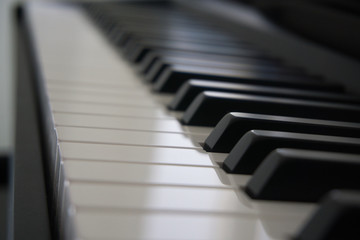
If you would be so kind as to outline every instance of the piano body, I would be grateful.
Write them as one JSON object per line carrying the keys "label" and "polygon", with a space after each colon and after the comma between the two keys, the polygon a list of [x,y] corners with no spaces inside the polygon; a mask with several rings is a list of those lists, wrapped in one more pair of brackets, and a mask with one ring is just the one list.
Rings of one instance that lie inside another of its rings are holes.
{"label": "piano body", "polygon": [[[358,230],[353,227],[337,227],[335,214],[343,216],[342,208],[358,215],[359,202],[357,193],[337,192],[329,195],[323,204],[318,203],[333,188],[358,190],[357,173],[359,155],[359,80],[360,72],[357,49],[350,51],[328,43],[325,47],[280,28],[251,6],[229,1],[123,2],[112,3],[29,3],[17,8],[17,104],[16,145],[12,167],[12,208],[8,239],[265,239],[345,239]],[[305,2],[299,9],[278,0],[278,5],[296,13],[308,8]],[[353,39],[346,42],[348,47],[358,46],[355,20]],[[298,20],[284,14],[284,18],[296,25]],[[180,100],[188,102],[185,108],[177,105]],[[343,199],[352,206],[340,208]],[[322,170],[317,176],[313,174],[313,168]],[[352,224],[352,214],[344,220]],[[336,235],[345,229],[350,230],[344,235]],[[342,183],[333,184],[334,177]],[[311,22],[311,13],[306,20]]]}

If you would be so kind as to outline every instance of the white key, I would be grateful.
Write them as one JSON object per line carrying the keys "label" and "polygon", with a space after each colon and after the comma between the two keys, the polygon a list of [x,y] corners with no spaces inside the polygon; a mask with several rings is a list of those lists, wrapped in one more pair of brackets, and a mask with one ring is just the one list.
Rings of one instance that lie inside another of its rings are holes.
{"label": "white key", "polygon": [[79,183],[75,181],[70,183],[70,190],[71,198],[75,206],[82,207],[104,209],[139,209],[158,210],[181,211],[203,212],[214,213],[237,213],[256,214],[256,211],[249,206],[242,205],[232,189],[192,188],[187,187],[163,186],[127,185],[120,184],[116,185],[108,184],[97,184]]}
{"label": "white key", "polygon": [[118,130],[108,129],[83,128],[75,127],[57,127],[58,136],[60,141],[64,141],[79,142],[117,144],[133,145],[152,146],[156,146],[186,148],[191,148],[198,149],[202,147],[198,143],[204,141],[206,136],[202,135],[190,135],[194,137],[192,138],[184,134],[174,133],[143,132],[139,131]]}
{"label": "white key", "polygon": [[206,152],[201,149],[190,149],[170,148],[154,147],[132,146],[118,145],[96,144],[66,142],[62,142],[60,146],[63,159],[78,159],[98,161],[107,161],[137,163],[176,164],[177,165],[200,166],[205,166],[209,167],[216,166]]}
{"label": "white key", "polygon": [[[72,78],[79,78],[84,79],[83,75],[90,79],[96,80],[101,83],[112,82],[127,82],[132,83],[135,85],[139,85],[138,77],[136,76],[135,72],[131,71],[130,67],[127,72],[128,73],[124,79],[124,68],[118,67],[113,67],[109,69],[98,67],[82,67],[81,65],[73,64],[75,65],[65,64],[55,64],[57,65],[49,64],[45,64],[46,65],[44,68],[46,73],[47,73],[51,76],[60,76],[55,79],[68,79],[68,77]],[[70,47],[66,46],[64,47],[67,49]],[[102,66],[103,64],[99,65]]]}
{"label": "white key", "polygon": [[309,204],[263,201],[253,201],[242,191],[235,191],[231,189],[189,187],[148,185],[126,184],[84,183],[73,181],[69,185],[71,200],[76,207],[84,207],[107,211],[111,209],[163,210],[172,211],[202,212],[211,213],[248,214],[260,216],[278,216],[296,218],[300,221],[307,217],[314,209],[314,204]]}
{"label": "white key", "polygon": [[76,82],[77,83],[61,82],[62,83],[56,82],[48,82],[47,85],[47,89],[54,91],[80,92],[87,93],[102,95],[110,94],[111,95],[123,95],[140,96],[144,96],[146,95],[150,97],[152,95],[147,92],[147,89],[133,86],[125,86],[119,87],[99,85],[95,86],[90,85]]}
{"label": "white key", "polygon": [[60,101],[56,101],[52,100],[51,105],[53,112],[75,113],[90,114],[106,115],[113,116],[122,116],[141,117],[163,119],[176,119],[170,116],[160,107],[143,107],[139,106],[117,105],[102,104],[88,103],[76,102]]}
{"label": "white key", "polygon": [[161,106],[158,103],[150,99],[137,96],[133,96],[103,95],[96,95],[88,93],[70,92],[65,92],[51,91],[50,89],[49,94],[50,101],[57,100],[75,102],[99,103],[105,104],[120,105],[138,106],[151,107]]}
{"label": "white key", "polygon": [[165,239],[169,240],[176,239],[218,239],[237,239],[256,240],[285,239],[299,227],[299,223],[296,219],[288,218],[258,218],[247,214],[241,215],[205,214],[193,214],[165,212],[141,212],[135,211],[105,212],[89,211],[78,209],[77,215],[75,221],[78,228],[78,237],[86,239]]}
{"label": "white key", "polygon": [[114,129],[137,130],[160,132],[188,133],[202,134],[207,135],[211,132],[211,128],[197,128],[190,132],[181,125],[177,120],[173,119],[147,119],[143,118],[123,117],[98,116],[94,115],[73,114],[58,113],[54,113],[55,124],[58,126],[71,126],[103,128]]}
{"label": "white key", "polygon": [[[195,167],[181,166],[165,165],[143,164],[139,164],[115,162],[87,161],[75,160],[64,160],[64,171],[69,181],[79,181],[98,182],[119,183],[154,184],[166,185],[193,186],[224,188],[229,188],[229,182],[222,183],[217,174],[224,175],[223,169],[206,167]],[[221,178],[227,179],[222,176]]]}

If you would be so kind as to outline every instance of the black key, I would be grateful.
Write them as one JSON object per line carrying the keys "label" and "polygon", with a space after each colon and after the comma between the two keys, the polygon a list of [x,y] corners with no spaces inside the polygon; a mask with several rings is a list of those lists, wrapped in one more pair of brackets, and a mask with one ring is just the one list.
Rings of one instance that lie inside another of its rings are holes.
{"label": "black key", "polygon": [[133,12],[129,15],[123,13],[110,16],[104,16],[107,20],[122,27],[126,27],[137,30],[152,28],[161,29],[169,29],[169,26],[174,29],[188,29],[192,30],[199,29],[205,29],[210,31],[212,28],[208,25],[201,21],[197,21],[193,18],[189,18],[184,16],[178,15],[177,17],[173,16],[167,17],[162,16],[161,18],[152,15],[148,16],[142,15],[135,16]]}
{"label": "black key", "polygon": [[141,62],[137,64],[138,71],[146,74],[152,67],[156,60],[161,59],[167,57],[184,58],[188,59],[201,60],[221,62],[228,63],[237,63],[258,64],[263,64],[269,66],[282,66],[280,61],[277,59],[272,59],[246,58],[242,57],[228,56],[221,54],[213,54],[194,52],[189,52],[170,50],[163,51],[159,50],[152,51],[144,57],[144,58]]}
{"label": "black key", "polygon": [[[196,38],[197,36],[202,37],[209,37],[209,39],[214,39],[231,40],[235,38],[217,28],[192,19],[186,18],[186,17],[162,19],[146,18],[129,18],[127,19],[119,17],[114,17],[110,20],[116,24],[123,29],[129,32],[140,33],[147,33],[151,32],[156,33],[157,36],[167,36],[173,34],[173,32],[178,33],[183,33],[190,37]],[[215,33],[223,33],[223,36],[217,37],[211,35]]]}
{"label": "black key", "polygon": [[194,80],[190,80],[185,83],[182,86],[177,92],[172,102],[170,103],[169,108],[173,110],[184,110],[188,107],[198,94],[204,91],[214,91],[236,93],[256,95],[301,99],[317,100],[329,102],[347,103],[360,104],[360,98],[353,96],[330,92],[312,91],[275,87],[267,87],[248,84],[225,83],[216,81]]}
{"label": "black key", "polygon": [[220,41],[216,39],[204,38],[177,38],[168,35],[164,36],[148,36],[145,34],[138,33],[138,34],[127,41],[127,46],[123,46],[125,48],[129,47],[134,49],[138,47],[143,47],[145,46],[151,48],[161,47],[165,46],[172,47],[176,48],[180,50],[183,49],[187,49],[187,47],[199,47],[199,50],[206,48],[204,47],[211,48],[217,48],[222,47],[242,49],[254,50],[255,48],[249,44],[235,39],[233,40],[226,40]]}
{"label": "black key", "polygon": [[182,11],[168,4],[167,5],[164,1],[160,4],[154,4],[156,3],[148,4],[141,4],[137,3],[136,5],[128,4],[121,4],[121,6],[115,4],[111,4],[105,5],[103,4],[95,6],[96,10],[100,12],[100,14],[107,16],[109,15],[115,18],[122,18],[129,21],[133,18],[136,19],[142,18],[146,21],[159,19],[160,20],[174,20],[187,18],[191,16],[189,12]]}
{"label": "black key", "polygon": [[324,151],[330,150],[335,152],[348,153],[353,153],[360,154],[360,138],[354,138],[308,134],[275,131],[259,130],[251,130],[240,139],[223,163],[223,168],[229,173],[233,173],[252,174],[270,152],[278,148],[287,148],[304,149]]}
{"label": "black key", "polygon": [[130,22],[121,21],[114,19],[116,20],[111,20],[114,29],[120,34],[126,33],[128,35],[122,35],[123,38],[119,40],[123,41],[127,38],[140,40],[144,43],[149,40],[153,39],[162,40],[160,39],[167,40],[193,42],[200,41],[204,43],[211,42],[216,42],[222,45],[227,42],[231,43],[235,43],[243,45],[248,45],[244,41],[234,38],[223,32],[211,26],[189,20],[185,21],[182,18],[180,23],[178,20],[174,21],[170,19],[171,22],[167,23],[159,23],[159,20],[154,21],[142,22],[137,19]]}
{"label": "black key", "polygon": [[166,29],[146,28],[142,26],[137,27],[139,28],[134,27],[130,27],[122,28],[119,33],[118,40],[118,45],[124,45],[128,41],[133,38],[137,39],[138,38],[146,35],[156,37],[160,37],[179,39],[207,39],[216,41],[220,41],[235,40],[225,34],[214,34],[214,31],[205,31],[193,30],[185,28],[171,29]]}
{"label": "black key", "polygon": [[268,155],[256,170],[246,186],[245,190],[253,199],[289,201],[316,202],[325,194],[333,189],[343,189],[360,190],[359,180],[360,182],[360,155],[329,152],[289,149],[276,149]]}
{"label": "black key", "polygon": [[354,191],[335,190],[329,193],[321,202],[320,206],[307,222],[292,239],[297,240],[329,240],[352,239],[357,239],[360,234],[359,222],[360,214],[360,192]]}
{"label": "black key", "polygon": [[236,113],[232,112],[224,116],[209,135],[205,141],[204,146],[204,150],[212,152],[230,152],[231,150],[244,134],[249,131],[255,129],[266,130],[283,131],[314,134],[328,135],[350,137],[360,137],[360,124],[356,123],[323,120],[306,118],[285,117],[283,116],[267,115],[243,113]]}
{"label": "black key", "polygon": [[175,66],[170,66],[166,68],[154,83],[154,90],[158,92],[172,93],[177,91],[187,80],[192,79],[217,80],[218,81],[260,85],[269,86],[288,87],[304,89],[318,90],[341,91],[342,87],[338,84],[326,84],[317,82],[312,77],[296,76],[289,76],[273,73],[260,73],[248,71],[225,69],[215,69],[208,67],[201,67],[181,65],[177,65]]}
{"label": "black key", "polygon": [[244,94],[239,94],[205,91],[198,95],[185,112],[182,118],[182,122],[187,125],[210,126],[215,126],[221,119],[224,115],[230,112],[240,112],[275,115],[309,118],[333,120],[339,121],[356,122],[360,122],[360,106],[315,101],[284,98],[276,97],[267,97]]}
{"label": "black key", "polygon": [[94,13],[96,20],[102,23],[105,21],[111,21],[117,23],[129,25],[137,25],[144,26],[151,25],[148,27],[154,26],[158,26],[158,28],[169,27],[170,25],[175,27],[179,25],[187,26],[188,28],[200,26],[205,26],[209,27],[209,25],[199,18],[193,17],[189,14],[184,12],[178,11],[173,8],[166,8],[162,9],[158,8],[152,8],[149,5],[146,9],[142,9],[138,7],[134,8],[130,8],[126,7],[119,8],[116,6],[112,6],[110,7],[98,9],[98,13]]}
{"label": "black key", "polygon": [[139,62],[151,51],[156,51],[157,49],[166,50],[175,50],[195,52],[201,52],[211,54],[221,54],[231,56],[236,56],[256,58],[271,58],[260,52],[256,50],[247,48],[234,47],[220,46],[222,45],[216,46],[206,43],[193,43],[178,41],[154,41],[145,40],[141,41],[133,42],[128,42],[125,52],[126,55],[130,61],[135,63]]}
{"label": "black key", "polygon": [[284,66],[277,66],[265,64],[257,63],[249,63],[246,57],[243,61],[233,62],[228,62],[212,60],[200,59],[189,58],[179,57],[166,57],[166,56],[156,60],[151,67],[147,72],[142,72],[147,75],[145,75],[145,82],[154,82],[161,74],[164,69],[169,66],[176,65],[186,65],[204,67],[208,67],[224,69],[241,70],[256,72],[277,73],[277,74],[300,75],[305,76],[304,72],[297,69]]}
{"label": "black key", "polygon": [[153,42],[165,42],[163,41],[172,42],[179,42],[193,44],[201,44],[210,45],[216,47],[221,46],[234,47],[248,49],[254,49],[254,47],[250,44],[244,41],[242,41],[238,39],[231,39],[230,37],[226,38],[225,36],[223,40],[201,37],[195,37],[191,38],[187,37],[177,37],[169,35],[155,35],[147,32],[141,33],[143,32],[136,32],[131,39],[132,42],[136,44],[140,43]]}

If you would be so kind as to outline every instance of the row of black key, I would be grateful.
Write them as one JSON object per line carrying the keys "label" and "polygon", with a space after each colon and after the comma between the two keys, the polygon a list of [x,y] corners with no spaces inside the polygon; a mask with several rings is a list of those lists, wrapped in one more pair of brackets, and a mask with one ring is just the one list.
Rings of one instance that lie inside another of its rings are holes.
{"label": "row of black key", "polygon": [[[110,4],[104,4],[99,8],[86,7],[110,39],[137,68],[147,82],[153,85],[152,90],[162,93],[177,93],[169,106],[172,110],[185,111],[182,120],[182,124],[202,126],[216,126],[204,143],[204,150],[229,153],[222,166],[226,172],[238,174],[254,174],[244,190],[250,197],[257,199],[315,202],[330,190],[340,188],[360,190],[359,180],[360,154],[360,98],[343,93],[344,89],[338,84],[324,82],[320,77],[311,76],[299,68],[284,65],[282,61],[266,54],[247,43],[212,27],[190,15],[174,8],[161,6],[155,7],[139,7],[135,4],[130,4],[117,8]],[[299,234],[298,239],[302,239],[307,234],[306,229]],[[344,194],[346,200],[349,194]]]}

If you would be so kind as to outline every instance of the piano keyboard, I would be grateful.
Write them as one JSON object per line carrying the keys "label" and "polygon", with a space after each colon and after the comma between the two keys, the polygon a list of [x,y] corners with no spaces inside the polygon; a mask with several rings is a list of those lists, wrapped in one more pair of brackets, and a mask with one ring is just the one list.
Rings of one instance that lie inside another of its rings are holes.
{"label": "piano keyboard", "polygon": [[[287,239],[294,237],[316,208],[316,204],[311,202],[295,202],[256,200],[249,198],[247,185],[251,175],[226,172],[222,167],[230,156],[228,152],[206,152],[203,147],[214,127],[212,123],[205,126],[181,125],[194,107],[194,103],[184,112],[168,110],[167,106],[174,100],[174,91],[185,81],[187,72],[197,72],[194,78],[201,78],[208,69],[221,77],[205,78],[215,84],[223,75],[233,84],[263,87],[264,81],[256,82],[255,77],[250,75],[243,81],[238,81],[237,73],[246,75],[252,69],[260,69],[269,79],[264,85],[272,89],[296,86],[329,96],[342,96],[338,85],[324,84],[321,79],[309,75],[294,67],[285,66],[275,58],[265,55],[244,43],[233,40],[225,35],[214,35],[215,42],[228,41],[229,45],[214,50],[229,51],[228,55],[215,56],[220,52],[196,54],[196,50],[188,50],[186,31],[173,31],[184,45],[175,50],[173,46],[167,46],[148,41],[146,45],[159,47],[159,51],[151,54],[119,53],[110,41],[99,32],[80,5],[62,4],[30,4],[27,10],[48,103],[43,104],[50,109],[53,127],[50,131],[54,142],[50,172],[53,202],[51,206],[51,212],[61,239],[254,239]],[[144,7],[130,4],[123,7],[124,18],[135,21],[128,28],[155,39],[157,32],[162,33],[161,28],[153,30],[139,26],[139,22],[146,20],[147,15],[140,16],[147,11]],[[146,63],[156,59],[152,67],[161,66],[160,60],[169,63],[158,75],[158,80],[153,87],[145,82],[139,71],[146,72]],[[189,24],[187,18],[182,18],[181,10],[173,22],[158,22],[160,26]],[[174,85],[167,85],[166,76],[178,74],[179,82]],[[126,36],[118,35],[110,24],[109,31],[113,41],[119,41]],[[339,103],[345,110],[357,112],[356,104]],[[136,67],[124,59],[126,55],[134,60],[144,58]],[[293,100],[305,105],[317,105],[317,100]],[[221,93],[221,96],[253,96],[248,93]],[[205,112],[220,107],[209,103],[209,107],[205,107]],[[168,54],[167,60],[161,60],[156,56],[163,53]],[[210,29],[196,33],[208,37]],[[135,10],[140,12],[138,20],[130,13]],[[98,15],[98,21],[105,25],[107,20]],[[237,53],[235,45],[245,47]],[[323,92],[321,85],[332,90]],[[244,60],[250,54],[250,65]],[[223,67],[215,67],[217,62],[222,62]],[[294,114],[287,118],[305,117]],[[161,95],[150,90],[166,92]],[[160,6],[154,13],[163,12]],[[204,43],[200,41],[206,49],[212,49]],[[215,96],[215,92],[207,92],[209,96]],[[349,123],[355,130],[357,123]],[[233,64],[237,59],[243,64]],[[193,102],[202,100],[198,96]],[[109,8],[110,14],[117,14]],[[186,50],[182,56],[182,47]],[[186,64],[186,58],[192,59]],[[230,67],[225,67],[227,60]],[[320,112],[324,105],[319,105]],[[93,8],[93,16],[97,14]],[[203,22],[195,22],[201,26]]]}

